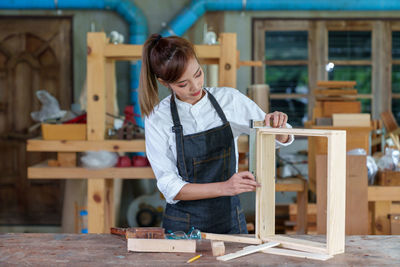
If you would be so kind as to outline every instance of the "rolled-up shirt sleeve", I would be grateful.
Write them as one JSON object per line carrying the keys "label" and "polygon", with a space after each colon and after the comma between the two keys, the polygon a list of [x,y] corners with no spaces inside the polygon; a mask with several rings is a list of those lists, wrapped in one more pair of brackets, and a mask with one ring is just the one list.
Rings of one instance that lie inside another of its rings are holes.
{"label": "rolled-up shirt sleeve", "polygon": [[157,187],[164,196],[168,204],[174,204],[180,201],[178,200],[173,200],[186,183],[179,174],[176,165],[176,161],[170,147],[168,141],[168,134],[162,133],[163,129],[161,127],[157,127],[156,123],[146,117],[145,122],[145,132],[146,154],[151,166],[157,180]]}

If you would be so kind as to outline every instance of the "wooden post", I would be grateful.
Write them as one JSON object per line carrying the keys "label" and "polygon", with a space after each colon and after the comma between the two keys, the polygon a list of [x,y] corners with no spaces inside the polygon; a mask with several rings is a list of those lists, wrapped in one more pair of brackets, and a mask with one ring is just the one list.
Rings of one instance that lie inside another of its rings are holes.
{"label": "wooden post", "polygon": [[346,197],[346,133],[344,132],[336,132],[336,133],[328,136],[328,144],[327,191],[327,251],[330,256],[344,252],[345,238],[345,219]]}
{"label": "wooden post", "polygon": [[[87,69],[87,137],[89,141],[98,140],[104,140],[105,128],[106,99],[105,94],[105,83],[106,79],[105,66],[104,48],[106,44],[106,38],[105,33],[89,33],[87,41],[88,46]],[[88,179],[88,229],[89,233],[101,233],[108,232],[107,230],[110,226],[105,220],[105,216],[110,211],[110,207],[106,207],[106,203],[113,202],[110,198],[106,199],[107,188],[105,179]]]}
{"label": "wooden post", "polygon": [[275,234],[275,135],[267,134],[263,134],[261,131],[257,130],[256,143],[257,144],[256,151],[256,180],[262,185],[256,191],[256,238],[262,239]]}
{"label": "wooden post", "polygon": [[238,62],[237,61],[237,39],[235,33],[220,33],[220,47],[221,55],[219,63],[219,86],[222,86],[236,88],[237,66]]}
{"label": "wooden post", "polygon": [[306,234],[308,225],[307,226],[308,220],[307,221],[308,211],[307,212],[308,205],[308,183],[303,180],[303,184],[304,188],[302,191],[297,191],[297,221],[296,219],[297,225],[297,234]]}

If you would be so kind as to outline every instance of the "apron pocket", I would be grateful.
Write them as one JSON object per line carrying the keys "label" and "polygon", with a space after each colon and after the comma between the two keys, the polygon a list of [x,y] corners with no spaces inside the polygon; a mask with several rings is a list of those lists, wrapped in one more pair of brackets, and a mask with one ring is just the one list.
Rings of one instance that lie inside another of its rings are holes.
{"label": "apron pocket", "polygon": [[230,169],[230,154],[231,150],[229,147],[228,151],[225,150],[215,153],[200,157],[193,158],[193,166],[194,172],[193,183],[209,183],[221,181],[225,181],[231,177],[226,177]]}

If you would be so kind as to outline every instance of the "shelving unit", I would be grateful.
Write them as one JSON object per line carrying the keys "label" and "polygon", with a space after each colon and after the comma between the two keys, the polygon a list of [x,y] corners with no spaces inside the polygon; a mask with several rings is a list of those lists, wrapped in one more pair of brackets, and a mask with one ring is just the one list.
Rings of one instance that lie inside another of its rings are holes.
{"label": "shelving unit", "polygon": [[[59,167],[49,167],[46,162],[28,168],[28,179],[88,179],[88,227],[89,233],[108,233],[111,226],[115,226],[113,207],[113,178],[136,179],[152,179],[154,175],[150,167],[112,168],[97,170],[91,170],[76,166],[76,152],[103,150],[117,152],[145,152],[145,140],[104,140],[104,134],[106,130],[106,122],[112,122],[111,118],[106,117],[106,113],[113,113],[116,94],[115,77],[115,62],[126,60],[140,60],[142,52],[142,45],[109,44],[105,33],[88,33],[87,38],[88,51],[87,60],[87,140],[77,141],[51,141],[36,139],[28,140],[27,151],[33,152],[38,151],[48,151],[57,152]],[[239,61],[239,53],[237,49],[236,33],[220,33],[219,45],[194,45],[201,64],[219,64],[219,86],[236,87],[236,70],[241,66],[261,66],[261,62]]]}

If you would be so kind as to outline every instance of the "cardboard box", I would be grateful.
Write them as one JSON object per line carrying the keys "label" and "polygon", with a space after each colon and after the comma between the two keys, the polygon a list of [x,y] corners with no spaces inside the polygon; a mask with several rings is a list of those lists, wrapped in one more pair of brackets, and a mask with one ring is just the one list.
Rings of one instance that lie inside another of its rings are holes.
{"label": "cardboard box", "polygon": [[86,124],[50,124],[42,123],[41,126],[42,132],[42,136],[43,140],[86,140]]}

